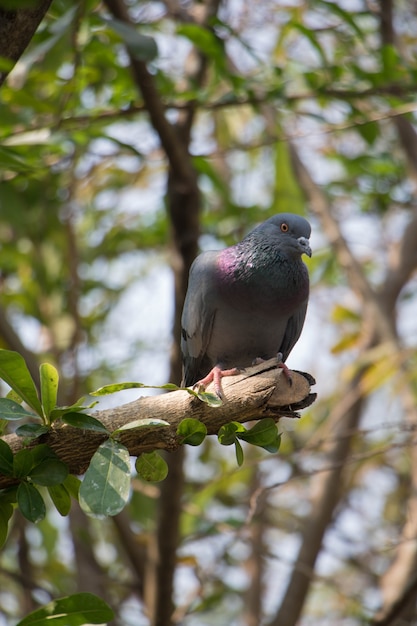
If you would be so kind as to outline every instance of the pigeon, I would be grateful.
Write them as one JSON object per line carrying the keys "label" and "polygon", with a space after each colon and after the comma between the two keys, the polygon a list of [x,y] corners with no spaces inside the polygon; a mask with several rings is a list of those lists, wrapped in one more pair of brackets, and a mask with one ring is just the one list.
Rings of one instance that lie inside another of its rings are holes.
{"label": "pigeon", "polygon": [[291,213],[279,213],[260,224],[240,242],[223,250],[202,252],[194,261],[190,270],[188,287],[182,315],[181,347],[183,362],[183,387],[204,388],[212,381],[217,395],[222,399],[221,377],[238,374],[241,370],[261,361],[277,357],[291,384],[291,377],[285,362],[301,333],[306,315],[309,293],[309,277],[306,265],[302,262],[302,254],[312,255],[309,241],[311,226],[305,218]]}

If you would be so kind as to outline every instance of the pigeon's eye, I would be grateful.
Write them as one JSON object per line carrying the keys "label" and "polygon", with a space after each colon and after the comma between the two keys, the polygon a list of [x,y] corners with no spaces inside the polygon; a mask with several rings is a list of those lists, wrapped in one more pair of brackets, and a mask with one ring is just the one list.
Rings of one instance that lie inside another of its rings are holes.
{"label": "pigeon's eye", "polygon": [[282,223],[280,227],[282,232],[288,232],[289,228],[287,223]]}

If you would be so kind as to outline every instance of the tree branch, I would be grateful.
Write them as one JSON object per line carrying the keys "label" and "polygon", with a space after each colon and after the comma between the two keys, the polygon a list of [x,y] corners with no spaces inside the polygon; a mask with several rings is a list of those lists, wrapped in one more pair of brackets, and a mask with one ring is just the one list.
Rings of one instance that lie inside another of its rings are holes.
{"label": "tree branch", "polygon": [[40,0],[36,8],[21,8],[13,11],[0,8],[0,58],[6,59],[10,60],[11,64],[10,70],[0,72],[0,85],[3,83],[9,72],[25,50],[46,13],[52,1],[53,0]]}
{"label": "tree branch", "polygon": [[[311,582],[311,573],[322,545],[323,538],[340,497],[343,472],[343,461],[347,459],[351,445],[351,441],[360,419],[364,401],[361,379],[364,372],[360,370],[350,384],[350,389],[344,394],[345,398],[354,397],[354,402],[347,406],[345,401],[339,404],[330,419],[333,429],[339,434],[349,432],[349,436],[336,438],[329,448],[329,464],[339,462],[339,466],[317,477],[314,482],[313,492],[312,511],[303,527],[301,546],[291,577],[287,591],[280,607],[269,626],[278,626],[278,624],[295,625],[301,613]],[[399,354],[401,349],[397,337],[394,320],[381,305],[380,295],[374,290],[342,235],[339,224],[333,215],[331,207],[325,195],[316,184],[299,157],[294,146],[290,146],[293,165],[299,181],[307,197],[314,212],[320,220],[323,230],[328,238],[349,281],[352,288],[371,313],[378,332],[374,333],[373,328],[367,328],[368,332],[364,338],[364,350],[373,347],[378,340],[388,342],[394,353]]]}
{"label": "tree branch", "polygon": [[[382,596],[382,606],[372,623],[380,625],[397,624],[415,616],[415,600],[417,593],[415,572],[417,564],[417,544],[416,540],[417,524],[417,452],[412,445],[410,452],[411,467],[410,472],[411,478],[409,495],[407,503],[407,514],[395,557],[380,579],[380,585]],[[414,215],[409,223],[403,236],[395,262],[387,274],[386,281],[382,289],[383,302],[388,313],[394,318],[395,304],[401,289],[417,266],[417,211]],[[400,141],[408,161],[411,176],[417,181],[417,135],[413,125],[404,117],[398,117],[394,121]],[[396,45],[396,34],[394,28],[394,7],[393,0],[380,0],[380,32],[382,44]],[[417,413],[415,407],[415,394],[409,383],[402,389],[401,400],[405,413],[405,418],[411,426],[417,425]]]}
{"label": "tree branch", "polygon": [[[195,185],[195,176],[189,160],[189,155],[186,147],[178,138],[175,128],[167,119],[165,115],[165,107],[155,84],[154,78],[148,69],[145,62],[139,60],[131,54],[127,48],[130,60],[130,65],[134,81],[140,91],[152,125],[159,137],[172,169],[186,187]],[[105,0],[106,5],[113,17],[130,25],[134,25],[123,0]]]}
{"label": "tree branch", "polygon": [[[270,417],[278,420],[281,416],[298,417],[297,410],[310,405],[315,399],[315,394],[310,394],[310,384],[314,383],[310,375],[294,372],[291,386],[274,358],[247,370],[238,376],[225,378],[222,383],[227,400],[220,407],[211,407],[182,390],[151,397],[144,397],[119,407],[95,412],[94,416],[98,419],[111,431],[138,419],[162,419],[170,423],[167,427],[146,427],[120,433],[119,441],[128,448],[131,455],[136,456],[148,451],[157,450],[174,451],[182,445],[176,433],[179,423],[188,416],[199,420],[206,425],[208,434],[216,434],[221,426],[232,421],[244,422]],[[61,460],[68,464],[71,474],[82,474],[87,468],[93,454],[106,437],[96,433],[58,424],[42,437],[42,443],[46,443],[54,450]],[[26,446],[24,439],[13,434],[2,437],[15,453]],[[4,488],[14,482],[9,478],[0,476],[0,488]],[[30,445],[37,445],[38,439]]]}
{"label": "tree branch", "polygon": [[[311,488],[312,497],[310,503],[310,512],[303,525],[300,549],[284,596],[280,607],[268,626],[295,626],[298,622],[312,581],[314,577],[314,567],[322,545],[324,535],[332,519],[336,507],[342,494],[344,465],[351,449],[351,443],[358,426],[364,402],[363,395],[359,394],[361,373],[353,380],[343,394],[344,401],[339,402],[328,419],[328,426],[331,430],[333,437],[327,448],[327,463],[332,468],[316,475],[312,481]],[[351,402],[352,397],[356,398]]]}
{"label": "tree branch", "polygon": [[[170,380],[180,382],[182,365],[179,344],[181,326],[181,313],[187,288],[189,268],[198,251],[200,197],[197,176],[188,149],[192,122],[196,107],[190,108],[175,125],[168,122],[165,114],[166,108],[158,91],[153,77],[145,63],[134,57],[127,48],[130,59],[130,66],[134,81],[142,96],[151,123],[159,138],[168,160],[169,168],[167,191],[167,209],[170,221],[171,246],[170,255],[171,265],[174,273],[175,309],[173,324],[173,339],[170,357]],[[168,458],[169,471],[167,479],[161,487],[155,549],[151,551],[155,558],[150,560],[145,592],[148,610],[153,626],[169,626],[174,606],[172,598],[173,582],[177,558],[176,554],[180,533],[179,528],[182,505],[183,473],[183,448]],[[105,0],[107,6],[115,18],[132,25],[128,10],[123,0]],[[203,81],[207,63],[202,55],[196,77],[198,85]],[[208,12],[215,10],[219,0],[211,0],[208,4]]]}
{"label": "tree branch", "polygon": [[290,144],[290,152],[294,170],[313,211],[317,216],[322,224],[323,230],[334,250],[338,258],[339,263],[346,273],[348,279],[353,290],[366,305],[368,311],[374,322],[380,338],[393,346],[395,352],[399,351],[397,338],[392,318],[388,318],[378,295],[369,282],[360,264],[350,249],[341,232],[340,226],[333,214],[328,200],[324,193],[314,181],[309,172],[302,162],[294,145]]}

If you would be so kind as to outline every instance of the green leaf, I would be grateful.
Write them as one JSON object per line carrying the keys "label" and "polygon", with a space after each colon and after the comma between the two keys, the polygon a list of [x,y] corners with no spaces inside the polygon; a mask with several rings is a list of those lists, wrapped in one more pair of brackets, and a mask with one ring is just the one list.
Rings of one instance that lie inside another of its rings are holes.
{"label": "green leaf", "polygon": [[23,449],[18,451],[13,458],[14,476],[17,478],[24,478],[30,474],[33,468],[37,466],[47,459],[52,459],[59,460],[59,459],[53,450],[47,444],[40,444],[35,447],[30,449]]}
{"label": "green leaf", "polygon": [[352,16],[351,12],[342,8],[341,6],[334,2],[330,2],[326,0],[317,0],[318,3],[325,7],[326,11],[332,12],[342,19],[343,22],[347,23],[362,41],[364,38],[364,34],[359,26],[359,20],[355,20]]}
{"label": "green leaf", "polygon": [[90,393],[89,395],[94,396],[103,396],[130,389],[143,388],[152,389],[175,390],[179,390],[182,388],[172,383],[168,383],[160,386],[149,385],[139,382],[123,382],[121,383],[117,383],[104,386]]}
{"label": "green leaf", "polygon": [[137,458],[135,466],[140,478],[148,482],[158,482],[164,480],[168,473],[168,465],[158,452],[154,451],[150,453],[143,453]]}
{"label": "green leaf", "polygon": [[7,399],[12,400],[18,404],[21,405],[23,401],[21,397],[12,389],[10,389],[6,396]]}
{"label": "green leaf", "polygon": [[391,44],[381,46],[381,56],[383,72],[384,77],[387,82],[393,82],[401,80],[402,75],[399,69],[401,66],[401,59],[399,54],[395,46]]}
{"label": "green leaf", "polygon": [[369,145],[373,145],[380,135],[380,130],[379,126],[377,122],[366,122],[368,123],[358,125],[357,128],[358,131],[363,138]]}
{"label": "green leaf", "polygon": [[269,444],[265,444],[261,446],[261,447],[267,451],[272,454],[274,454],[279,451],[279,450],[281,443],[281,437],[282,437],[281,433],[277,433],[277,435],[275,440]]}
{"label": "green leaf", "polygon": [[123,509],[129,497],[131,468],[129,452],[125,447],[113,439],[109,439],[100,446],[94,455],[80,487],[79,498],[81,507],[86,514],[91,515],[104,516],[115,515]]}
{"label": "green leaf", "polygon": [[6,398],[0,398],[0,418],[11,421],[30,418],[34,418],[36,416],[34,414],[27,411],[18,403],[10,399]]}
{"label": "green leaf", "polygon": [[89,624],[105,624],[111,621],[114,616],[113,612],[105,602],[93,594],[87,593],[79,593],[55,600],[31,613],[18,623],[16,626],[46,626],[46,624],[54,626],[83,626]]}
{"label": "green leaf", "polygon": [[321,59],[323,67],[327,67],[327,61],[326,56],[324,50],[319,41],[317,35],[316,37],[315,31],[309,28],[300,22],[291,21],[291,27],[299,31],[310,43],[319,55]]}
{"label": "green leaf", "polygon": [[8,525],[9,521],[12,516],[13,512],[13,507],[10,503],[6,502],[0,502],[0,547],[2,547],[6,541],[8,532]]}
{"label": "green leaf", "polygon": [[0,438],[0,474],[7,476],[13,476],[14,471],[13,466],[13,453],[11,449],[7,443]]}
{"label": "green leaf", "polygon": [[261,447],[266,448],[270,451],[278,451],[280,443],[280,436],[275,421],[271,418],[264,418],[256,423],[253,427],[242,433],[238,433],[237,436],[248,443]]}
{"label": "green leaf", "polygon": [[59,484],[63,482],[69,473],[67,465],[57,458],[47,458],[37,465],[30,471],[29,476],[34,483],[43,486],[50,486]]}
{"label": "green leaf", "polygon": [[17,151],[5,146],[0,146],[0,167],[2,170],[9,171],[11,170],[15,172],[28,173],[34,169],[34,165],[27,159],[22,158]]}
{"label": "green leaf", "polygon": [[17,490],[17,502],[22,515],[31,522],[36,523],[44,519],[46,512],[45,504],[41,495],[35,486],[26,482],[21,482]]}
{"label": "green leaf", "polygon": [[246,429],[241,423],[237,422],[231,422],[224,425],[219,429],[218,438],[219,442],[223,445],[230,445],[235,444],[235,449],[236,459],[239,466],[243,465],[244,456],[242,447],[239,441],[239,438],[243,438],[243,435],[247,433]]}
{"label": "green leaf", "polygon": [[57,402],[57,394],[59,379],[58,373],[55,367],[47,362],[40,365],[40,375],[41,397],[42,404],[45,416],[49,419],[52,411],[55,407]]}
{"label": "green leaf", "polygon": [[242,447],[239,441],[237,439],[235,442],[235,451],[237,463],[239,467],[242,466],[244,459],[244,455]]}
{"label": "green leaf", "polygon": [[216,36],[213,31],[200,25],[188,23],[184,25],[184,23],[177,27],[177,34],[185,37],[195,45],[198,49],[215,62],[218,68],[225,69],[225,54],[223,44]]}
{"label": "green leaf", "polygon": [[46,433],[50,430],[51,427],[40,424],[29,423],[18,427],[15,432],[18,436],[29,438],[36,438]]}
{"label": "green leaf", "polygon": [[155,40],[151,37],[140,34],[137,30],[136,27],[128,23],[118,20],[114,18],[110,19],[102,18],[105,23],[115,32],[120,36],[133,57],[141,61],[148,62],[156,58],[158,54],[158,49]]}
{"label": "green leaf", "polygon": [[69,474],[63,483],[65,487],[73,498],[78,501],[79,495],[79,491],[81,484],[82,484],[80,479],[73,475]]}
{"label": "green leaf", "polygon": [[293,166],[288,144],[285,142],[277,142],[275,149],[275,173],[274,180],[273,199],[271,209],[272,213],[281,212],[288,212],[302,214],[305,210],[305,198],[297,177],[294,172]]}
{"label": "green leaf", "polygon": [[170,426],[170,423],[164,420],[155,418],[144,418],[142,419],[138,419],[128,423],[124,425],[112,432],[112,435],[119,433],[119,432],[136,429],[143,428],[166,426]]}
{"label": "green leaf", "polygon": [[218,434],[218,439],[221,444],[226,446],[231,445],[235,443],[237,439],[237,434],[246,432],[246,428],[242,424],[238,422],[230,422],[220,427]]}
{"label": "green leaf", "polygon": [[222,399],[216,394],[211,392],[201,391],[197,390],[196,392],[192,387],[180,388],[191,395],[197,398],[201,401],[207,404],[212,407],[217,407],[222,405],[223,403]]}
{"label": "green leaf", "polygon": [[55,485],[51,485],[47,487],[50,496],[56,508],[61,516],[66,516],[69,514],[71,507],[71,497],[69,492],[65,485],[61,484],[57,484]]}
{"label": "green leaf", "polygon": [[100,421],[93,417],[87,414],[76,412],[71,412],[65,414],[62,418],[63,422],[73,427],[85,430],[88,430],[104,434],[110,435],[110,433],[104,425]]}
{"label": "green leaf", "polygon": [[66,406],[55,407],[51,412],[50,417],[51,421],[55,421],[56,419],[60,418],[69,413],[79,413],[85,410],[91,409],[98,404],[98,401],[95,401],[86,406],[84,406],[85,397],[80,397],[74,404]]}
{"label": "green leaf", "polygon": [[32,450],[28,449],[22,449],[15,454],[13,458],[13,475],[17,478],[25,478],[29,473],[33,467],[34,461]]}
{"label": "green leaf", "polygon": [[196,419],[192,418],[185,418],[179,423],[177,430],[177,434],[180,438],[182,444],[188,444],[193,446],[197,446],[201,444],[207,435],[207,428],[205,424]]}
{"label": "green leaf", "polygon": [[46,459],[60,459],[56,454],[53,449],[46,444],[38,444],[37,446],[31,449],[32,456],[33,460],[33,467],[37,465]]}
{"label": "green leaf", "polygon": [[42,408],[35,385],[23,358],[19,353],[12,351],[0,349],[0,376],[43,420],[44,417]]}
{"label": "green leaf", "polygon": [[195,394],[199,399],[207,404],[211,407],[217,407],[222,405],[223,403],[222,399],[214,393],[208,392],[202,391],[204,392],[196,392]]}

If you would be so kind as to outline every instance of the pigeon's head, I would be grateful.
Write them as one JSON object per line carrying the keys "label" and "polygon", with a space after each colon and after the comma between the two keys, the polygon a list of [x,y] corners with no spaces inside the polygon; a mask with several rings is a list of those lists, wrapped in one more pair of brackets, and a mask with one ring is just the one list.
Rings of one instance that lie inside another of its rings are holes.
{"label": "pigeon's head", "polygon": [[277,245],[285,252],[292,256],[306,254],[311,258],[312,252],[310,246],[309,238],[311,233],[311,227],[308,221],[304,218],[298,215],[289,213],[279,213],[264,222],[256,228],[254,232],[261,234],[268,239],[269,243]]}

